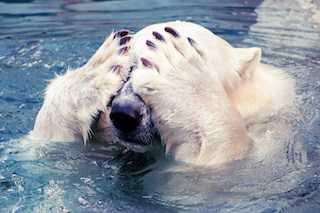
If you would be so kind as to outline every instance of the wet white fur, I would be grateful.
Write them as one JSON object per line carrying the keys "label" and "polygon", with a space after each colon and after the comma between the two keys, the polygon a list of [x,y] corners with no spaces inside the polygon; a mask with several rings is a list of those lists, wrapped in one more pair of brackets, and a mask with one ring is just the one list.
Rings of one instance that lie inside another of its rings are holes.
{"label": "wet white fur", "polygon": [[[98,111],[106,112],[108,103],[111,96],[115,95],[118,90],[122,87],[128,76],[130,68],[134,60],[131,55],[120,56],[118,53],[119,48],[119,38],[113,39],[114,34],[111,34],[91,59],[84,66],[74,70],[69,69],[65,74],[59,75],[51,81],[46,90],[44,102],[37,116],[34,128],[29,135],[30,139],[39,140],[62,141],[86,141],[90,135],[90,126],[94,118],[98,113]],[[103,118],[106,123],[101,128],[105,128],[109,127],[109,119]],[[121,69],[117,71],[113,71],[112,66],[121,65]]]}
{"label": "wet white fur", "polygon": [[[147,68],[140,63],[138,69],[131,74],[131,79],[134,91],[141,96],[148,106],[152,109],[154,121],[166,146],[167,153],[173,154],[175,159],[199,165],[212,165],[227,162],[241,157],[249,151],[250,143],[247,133],[246,125],[250,122],[265,118],[291,102],[293,95],[294,81],[286,74],[280,70],[269,66],[260,64],[261,52],[260,48],[234,48],[226,42],[201,26],[184,22],[173,22],[149,26],[136,34],[133,44],[138,55],[147,59],[154,65],[153,69]],[[182,36],[178,39],[165,32],[163,28],[171,26]],[[165,37],[166,42],[157,41],[152,36],[152,31],[156,31]],[[156,51],[144,45],[147,38],[157,45]],[[194,39],[197,44],[194,48],[189,44],[187,37]]]}
{"label": "wet white fur", "polygon": [[[282,71],[265,65],[260,64],[261,52],[260,48],[233,48],[225,41],[199,25],[178,21],[148,26],[135,34],[134,39],[130,42],[131,50],[129,55],[119,57],[117,42],[112,42],[113,34],[104,43],[86,65],[75,70],[71,70],[53,80],[47,88],[44,103],[37,117],[34,129],[30,134],[30,138],[43,140],[64,141],[87,140],[91,123],[98,110],[106,112],[102,120],[106,123],[100,128],[109,128],[109,122],[106,106],[111,96],[122,87],[124,81],[127,77],[129,67],[132,63],[133,58],[145,57],[155,65],[156,69],[144,68],[139,62],[139,68],[132,72],[131,80],[134,89],[152,109],[153,118],[169,153],[179,160],[200,165],[212,165],[227,162],[241,157],[248,152],[250,145],[246,127],[248,123],[272,114],[290,102],[293,94],[294,81]],[[164,27],[173,27],[181,36],[178,40],[164,31]],[[119,63],[124,66],[119,75],[109,71],[109,67]],[[156,41],[152,35],[153,30],[161,33],[167,42],[163,43]],[[152,50],[144,44],[148,38],[157,44],[157,51]],[[186,38],[193,38],[197,43],[196,48],[191,47]]]}

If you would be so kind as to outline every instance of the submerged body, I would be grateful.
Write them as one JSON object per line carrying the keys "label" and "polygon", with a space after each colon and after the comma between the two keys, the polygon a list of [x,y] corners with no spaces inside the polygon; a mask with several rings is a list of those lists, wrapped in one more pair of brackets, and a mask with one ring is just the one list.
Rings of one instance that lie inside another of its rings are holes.
{"label": "submerged body", "polygon": [[243,157],[250,150],[250,140],[248,136],[246,125],[269,116],[290,103],[293,96],[294,81],[282,71],[268,66],[260,64],[261,52],[260,48],[234,48],[225,41],[201,26],[186,22],[177,21],[149,26],[130,36],[128,31],[123,31],[108,38],[86,65],[56,78],[48,86],[44,103],[37,117],[34,129],[29,135],[33,139],[60,141],[86,141],[93,136],[104,141],[118,141],[135,151],[143,151],[155,141],[159,139],[165,144],[167,153],[171,154],[178,160],[199,165],[212,165],[224,163]]}

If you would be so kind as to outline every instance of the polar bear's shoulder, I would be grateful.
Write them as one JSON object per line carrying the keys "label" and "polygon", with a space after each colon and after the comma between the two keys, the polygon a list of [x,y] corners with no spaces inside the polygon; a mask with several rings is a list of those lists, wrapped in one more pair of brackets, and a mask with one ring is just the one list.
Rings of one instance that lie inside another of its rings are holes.
{"label": "polar bear's shoulder", "polygon": [[243,83],[240,87],[235,90],[230,94],[230,98],[246,121],[253,118],[256,120],[261,119],[271,114],[276,112],[280,109],[292,103],[294,96],[294,89],[295,83],[294,79],[282,70],[278,68],[268,65],[260,64],[255,71],[250,80]]}

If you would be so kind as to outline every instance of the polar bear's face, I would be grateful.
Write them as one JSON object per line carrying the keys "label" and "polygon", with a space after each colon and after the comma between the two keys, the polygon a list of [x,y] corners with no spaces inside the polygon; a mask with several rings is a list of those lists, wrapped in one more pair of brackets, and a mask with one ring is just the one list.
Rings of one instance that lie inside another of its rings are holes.
{"label": "polar bear's face", "polygon": [[[110,117],[114,132],[122,144],[135,151],[143,151],[161,136],[161,140],[166,146],[166,152],[175,155],[183,155],[196,159],[204,146],[203,141],[212,141],[212,147],[232,146],[232,141],[242,138],[245,144],[248,140],[244,125],[239,113],[230,101],[228,94],[237,87],[242,76],[246,74],[241,67],[250,71],[251,64],[255,65],[260,59],[260,51],[248,50],[250,57],[245,57],[247,52],[243,49],[240,54],[225,41],[216,36],[206,29],[193,24],[181,22],[175,22],[150,26],[138,32],[131,39],[131,52],[136,59],[134,67],[131,71],[128,80],[113,101]],[[246,144],[240,147],[246,148]]]}
{"label": "polar bear's face", "polygon": [[113,99],[111,112],[109,116],[112,122],[114,132],[119,139],[122,144],[134,151],[139,152],[143,152],[156,141],[160,140],[158,132],[153,123],[151,116],[150,110],[139,96],[133,92],[131,82],[127,82],[120,91],[118,95]]}

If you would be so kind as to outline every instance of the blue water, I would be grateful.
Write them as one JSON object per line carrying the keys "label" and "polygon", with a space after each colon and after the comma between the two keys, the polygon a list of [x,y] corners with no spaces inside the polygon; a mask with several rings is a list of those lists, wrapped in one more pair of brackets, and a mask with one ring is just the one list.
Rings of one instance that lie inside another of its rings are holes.
{"label": "blue water", "polygon": [[[127,0],[119,1],[62,0],[52,1],[41,0],[7,1],[1,0],[0,6],[0,212],[320,212],[320,176],[319,172],[320,158],[320,7],[319,1],[297,0],[286,0],[280,1],[266,0],[246,1],[232,0],[222,1],[214,0],[180,1],[176,0],[170,1]],[[191,21],[203,25],[236,46],[241,47],[257,46],[263,48],[263,62],[282,68],[297,80],[297,102],[299,106],[297,110],[284,112],[282,116],[272,118],[266,123],[249,126],[251,136],[256,139],[257,147],[263,147],[258,159],[249,155],[247,159],[233,163],[224,168],[199,168],[172,162],[171,158],[164,158],[163,147],[158,147],[146,154],[135,154],[116,145],[90,144],[86,147],[79,143],[68,144],[28,141],[24,136],[32,129],[36,115],[43,102],[43,92],[48,80],[54,77],[56,73],[63,73],[69,67],[78,67],[85,63],[111,31],[125,28],[136,31],[149,24],[177,19]]]}

